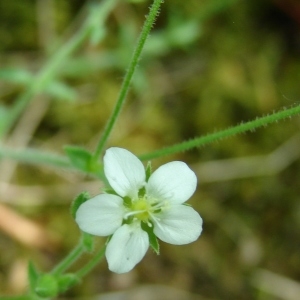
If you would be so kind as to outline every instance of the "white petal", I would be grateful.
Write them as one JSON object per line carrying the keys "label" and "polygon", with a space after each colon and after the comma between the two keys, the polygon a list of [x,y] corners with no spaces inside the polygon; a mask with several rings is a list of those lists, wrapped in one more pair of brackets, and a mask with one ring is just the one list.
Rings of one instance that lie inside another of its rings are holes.
{"label": "white petal", "polygon": [[175,161],[163,165],[156,170],[150,177],[146,187],[148,196],[160,200],[167,200],[174,204],[180,204],[188,200],[192,195],[195,191],[197,186],[197,178],[195,174],[185,163],[179,161]]}
{"label": "white petal", "polygon": [[148,234],[142,230],[139,224],[134,223],[129,225],[125,224],[115,232],[107,246],[106,252],[106,256],[110,270],[117,273],[123,273],[128,272],[133,269],[136,264],[139,263],[146,253],[149,246],[149,241]]}
{"label": "white petal", "polygon": [[76,213],[76,221],[81,230],[88,233],[99,236],[107,236],[113,233],[121,226],[124,214],[125,214],[125,209],[123,205],[123,199],[119,196],[108,194],[100,194],[89,200],[83,203],[78,209]]}
{"label": "white petal", "polygon": [[155,215],[156,219],[152,219],[154,223],[154,232],[157,237],[163,241],[172,244],[178,245],[187,244],[197,240],[200,235],[202,231],[202,225],[203,221],[199,214],[192,208],[188,206],[184,205],[175,205]]}
{"label": "white petal", "polygon": [[145,181],[145,170],[143,165],[141,161],[134,155],[130,152],[124,149],[114,147],[107,150],[104,159],[104,171],[107,178],[111,186],[121,197],[128,196],[132,198],[136,198],[138,194],[138,190],[144,185]]}

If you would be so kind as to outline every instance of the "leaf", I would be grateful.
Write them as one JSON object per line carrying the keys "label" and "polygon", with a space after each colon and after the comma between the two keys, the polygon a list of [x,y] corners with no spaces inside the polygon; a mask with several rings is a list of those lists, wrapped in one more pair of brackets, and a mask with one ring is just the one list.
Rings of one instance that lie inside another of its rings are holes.
{"label": "leaf", "polygon": [[32,262],[33,261],[29,261],[27,270],[28,278],[31,291],[32,289],[33,291],[35,287],[39,277],[39,274],[34,265]]}
{"label": "leaf", "polygon": [[73,166],[82,171],[87,173],[91,173],[102,179],[103,178],[104,178],[103,168],[103,164],[100,163],[96,160],[94,158],[91,153],[87,151],[87,150],[80,147],[74,146],[65,146],[64,149],[71,162]]}
{"label": "leaf", "polygon": [[90,168],[90,164],[92,159],[92,154],[85,149],[81,148],[82,147],[70,146],[66,146],[65,145],[64,150],[69,158],[74,167],[78,168],[80,170],[85,172],[89,172]]}

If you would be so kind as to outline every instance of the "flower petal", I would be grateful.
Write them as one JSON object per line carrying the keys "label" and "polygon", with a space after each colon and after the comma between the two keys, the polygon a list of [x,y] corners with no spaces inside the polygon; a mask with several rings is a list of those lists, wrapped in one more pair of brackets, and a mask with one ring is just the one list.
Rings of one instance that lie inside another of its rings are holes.
{"label": "flower petal", "polygon": [[108,194],[100,194],[89,200],[83,203],[78,209],[76,213],[76,221],[81,230],[88,233],[99,236],[107,236],[113,233],[121,226],[124,214],[125,214],[125,209],[123,205],[123,199],[119,196]]}
{"label": "flower petal", "polygon": [[121,148],[114,147],[107,150],[104,159],[104,171],[107,178],[111,186],[121,197],[128,196],[132,198],[136,198],[138,194],[138,190],[144,185],[145,181],[145,170],[143,165],[141,161],[134,155],[130,152],[126,150]]}
{"label": "flower petal", "polygon": [[197,240],[200,235],[202,231],[202,225],[203,221],[199,214],[192,208],[188,206],[184,205],[175,205],[155,215],[155,216],[152,220],[154,224],[154,232],[157,237],[163,241],[172,244],[178,245],[187,244]]}
{"label": "flower petal", "polygon": [[114,234],[109,242],[107,246],[106,252],[106,256],[110,270],[117,273],[123,273],[128,272],[133,269],[136,264],[139,263],[146,253],[149,246],[149,239],[147,233],[141,229],[140,224],[134,223],[129,225],[126,224],[120,227]]}
{"label": "flower petal", "polygon": [[146,187],[148,196],[162,201],[167,200],[173,204],[180,204],[188,200],[196,190],[197,182],[197,178],[195,174],[185,163],[179,161],[175,161],[163,165],[156,170],[150,177]]}

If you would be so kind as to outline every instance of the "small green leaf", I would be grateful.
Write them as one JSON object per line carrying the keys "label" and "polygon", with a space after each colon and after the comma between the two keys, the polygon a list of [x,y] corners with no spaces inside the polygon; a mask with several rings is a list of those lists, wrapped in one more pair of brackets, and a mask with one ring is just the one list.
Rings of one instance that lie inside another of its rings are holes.
{"label": "small green leaf", "polygon": [[76,275],[71,273],[67,273],[67,274],[60,275],[57,277],[58,287],[60,292],[64,292],[68,290],[71,287],[79,283],[80,281],[80,279]]}
{"label": "small green leaf", "polygon": [[102,179],[104,178],[103,166],[104,165],[99,162],[95,160],[91,153],[85,149],[75,146],[66,146],[65,145],[64,150],[69,158],[73,166],[80,170],[84,172],[93,174]]}
{"label": "small green leaf", "polygon": [[28,277],[29,283],[31,290],[34,290],[35,287],[39,277],[39,274],[31,260],[29,262],[27,270]]}
{"label": "small green leaf", "polygon": [[146,168],[146,181],[147,183],[152,173],[152,168],[151,161],[148,161]]}
{"label": "small green leaf", "polygon": [[70,212],[74,219],[75,219],[76,215],[76,213],[81,204],[82,204],[88,200],[89,198],[90,200],[90,195],[86,192],[82,192],[74,199],[71,205]]}
{"label": "small green leaf", "polygon": [[44,298],[54,297],[58,295],[59,291],[59,287],[58,282],[56,277],[50,274],[45,274],[41,276],[38,279],[34,291],[35,289],[36,294],[41,297]]}
{"label": "small green leaf", "polygon": [[69,158],[74,167],[75,167],[82,171],[87,172],[88,172],[90,168],[90,164],[92,159],[92,154],[85,149],[81,148],[82,147],[70,146],[66,146],[65,145],[64,150]]}
{"label": "small green leaf", "polygon": [[84,247],[87,252],[92,252],[94,249],[94,236],[91,235],[87,233],[83,232],[82,235],[82,237],[83,241],[82,239],[83,245]]}

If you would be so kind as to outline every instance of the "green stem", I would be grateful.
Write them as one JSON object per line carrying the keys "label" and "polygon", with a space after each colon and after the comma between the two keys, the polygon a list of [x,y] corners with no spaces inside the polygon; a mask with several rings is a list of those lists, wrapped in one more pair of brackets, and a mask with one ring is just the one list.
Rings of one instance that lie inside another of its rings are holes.
{"label": "green stem", "polygon": [[85,251],[85,249],[82,243],[82,241],[80,241],[76,247],[57,265],[51,272],[52,274],[57,275],[61,274],[69,268],[74,262],[78,260],[78,259]]}
{"label": "green stem", "polygon": [[80,278],[81,278],[88,274],[99,262],[103,257],[105,253],[106,247],[106,245],[102,247],[98,252],[85,266],[75,273],[79,279]]}
{"label": "green stem", "polygon": [[115,123],[118,117],[125,102],[133,75],[136,69],[141,56],[141,54],[148,36],[153,25],[159,12],[160,7],[163,1],[164,0],[155,0],[150,8],[149,15],[147,16],[144,24],[139,38],[127,71],[125,75],[117,101],[113,111],[110,117],[107,122],[103,133],[100,139],[94,154],[94,159],[97,160],[101,154],[109,137]]}
{"label": "green stem", "polygon": [[31,149],[21,149],[17,150],[12,148],[1,147],[1,144],[0,146],[0,158],[8,158],[13,159],[17,161],[26,163],[42,165],[47,165],[55,167],[64,168],[72,168],[72,166],[69,161],[66,157],[50,153],[45,152],[41,152],[37,150]]}
{"label": "green stem", "polygon": [[0,300],[33,300],[36,298],[29,296],[31,295],[21,295],[19,296],[0,296]]}
{"label": "green stem", "polygon": [[10,113],[2,133],[4,135],[7,133],[19,117],[22,112],[34,96],[43,91],[59,71],[63,63],[68,57],[73,52],[85,41],[92,31],[95,25],[95,20],[103,24],[110,11],[112,10],[117,0],[106,0],[94,7],[89,14],[87,19],[79,31],[77,31],[73,37],[59,49],[56,50],[54,54],[49,60],[42,70],[36,75],[32,84],[25,93],[21,95],[15,102],[14,106],[11,108]]}
{"label": "green stem", "polygon": [[259,118],[255,120],[251,121],[214,133],[210,134],[187,141],[149,153],[138,156],[142,160],[148,160],[156,158],[163,156],[185,151],[189,150],[196,147],[200,147],[208,144],[237,134],[242,133],[249,131],[253,131],[256,129],[289,117],[300,114],[300,104],[299,106],[293,107],[289,109],[285,109],[281,111]]}

